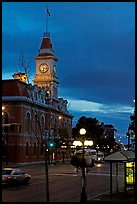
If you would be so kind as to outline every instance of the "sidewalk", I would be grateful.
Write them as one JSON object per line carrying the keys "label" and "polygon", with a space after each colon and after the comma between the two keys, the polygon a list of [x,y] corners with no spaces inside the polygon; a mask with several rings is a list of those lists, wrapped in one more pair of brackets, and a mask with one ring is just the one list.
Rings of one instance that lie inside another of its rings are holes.
{"label": "sidewalk", "polygon": [[135,202],[135,195],[132,194],[134,193],[126,195],[123,193],[117,193],[113,194],[110,198],[110,194],[102,194],[97,196],[93,198],[88,200],[88,202],[105,202],[103,203],[110,202],[130,202],[128,203],[133,202]]}
{"label": "sidewalk", "polygon": [[[2,167],[7,167],[8,168],[9,167],[18,168],[33,167],[37,166],[38,165],[43,165],[44,166],[45,165],[45,161],[39,161],[41,162],[36,162],[22,163],[14,163],[10,162],[6,165],[3,161],[2,163]],[[70,163],[70,159],[66,159],[63,161],[64,160],[59,160],[55,162],[53,161],[49,163],[48,164],[49,168],[51,166],[60,164],[61,165]]]}

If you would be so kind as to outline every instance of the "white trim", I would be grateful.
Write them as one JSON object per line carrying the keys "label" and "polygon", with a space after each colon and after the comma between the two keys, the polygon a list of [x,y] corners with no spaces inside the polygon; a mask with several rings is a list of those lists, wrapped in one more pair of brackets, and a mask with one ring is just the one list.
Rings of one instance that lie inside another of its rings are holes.
{"label": "white trim", "polygon": [[[50,109],[63,114],[64,115],[68,117],[73,117],[72,115],[68,113],[68,111],[65,112],[63,109],[63,111],[59,111],[58,108],[57,108],[53,106],[48,104],[42,103],[35,101],[32,100],[32,99],[22,96],[2,96],[2,102],[12,101],[16,101],[27,102],[31,103],[31,104],[40,106],[44,108],[47,108],[48,110]],[[21,105],[14,106],[12,105],[14,107],[16,106],[17,107],[21,106]],[[24,108],[26,106],[22,105]],[[36,109],[35,107],[34,109]]]}

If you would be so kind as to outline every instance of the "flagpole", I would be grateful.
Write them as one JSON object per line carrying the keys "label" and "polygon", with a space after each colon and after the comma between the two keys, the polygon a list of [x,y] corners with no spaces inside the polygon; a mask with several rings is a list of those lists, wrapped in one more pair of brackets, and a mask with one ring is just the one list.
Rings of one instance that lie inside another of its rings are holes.
{"label": "flagpole", "polygon": [[48,16],[47,9],[48,11],[48,7],[47,5],[46,16],[46,34],[48,31]]}

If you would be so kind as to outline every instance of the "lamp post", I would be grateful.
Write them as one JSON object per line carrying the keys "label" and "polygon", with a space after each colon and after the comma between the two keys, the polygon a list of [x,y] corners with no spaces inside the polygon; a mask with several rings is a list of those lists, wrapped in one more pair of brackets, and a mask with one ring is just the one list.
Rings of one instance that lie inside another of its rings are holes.
{"label": "lamp post", "polygon": [[82,190],[81,195],[80,202],[87,202],[87,197],[85,189],[86,187],[86,183],[85,168],[85,157],[84,144],[84,140],[85,140],[84,136],[86,133],[86,131],[83,127],[79,132],[82,137]]}
{"label": "lamp post", "polygon": [[129,130],[126,134],[126,135],[128,139],[128,151],[130,148],[130,135]]}

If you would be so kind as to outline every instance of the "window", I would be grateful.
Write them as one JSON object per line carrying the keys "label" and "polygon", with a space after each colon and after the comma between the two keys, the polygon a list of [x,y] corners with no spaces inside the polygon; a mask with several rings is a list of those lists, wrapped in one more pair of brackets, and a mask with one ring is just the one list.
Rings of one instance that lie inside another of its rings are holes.
{"label": "window", "polygon": [[46,92],[46,97],[49,97],[50,95],[50,93],[48,89]]}
{"label": "window", "polygon": [[12,171],[13,170],[2,170],[2,175],[11,175]]}
{"label": "window", "polygon": [[37,125],[38,127],[37,120],[37,115],[35,113],[34,120],[34,133],[36,137],[37,135]]}
{"label": "window", "polygon": [[25,155],[28,156],[29,156],[29,142],[27,140],[26,145],[26,150]]}
{"label": "window", "polygon": [[43,104],[44,102],[44,96],[45,95],[41,94],[41,100]]}
{"label": "window", "polygon": [[41,142],[40,155],[43,156],[44,150],[43,142]]}
{"label": "window", "polygon": [[29,135],[31,131],[30,132],[31,124],[31,120],[30,113],[27,113],[26,118],[26,131]]}
{"label": "window", "polygon": [[36,90],[34,93],[34,97],[37,102],[38,99]]}
{"label": "window", "polygon": [[41,131],[43,137],[45,134],[45,129],[44,116],[42,116],[41,119]]}
{"label": "window", "polygon": [[33,156],[36,156],[36,142],[34,142],[33,152]]}

